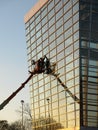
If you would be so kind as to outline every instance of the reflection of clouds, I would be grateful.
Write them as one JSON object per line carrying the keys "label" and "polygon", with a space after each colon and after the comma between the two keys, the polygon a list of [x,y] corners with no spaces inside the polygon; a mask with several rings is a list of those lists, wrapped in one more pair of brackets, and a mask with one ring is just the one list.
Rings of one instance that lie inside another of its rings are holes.
{"label": "reflection of clouds", "polygon": [[[39,116],[39,112],[40,110],[40,114],[43,116],[47,115],[49,114],[48,109],[48,107],[46,103],[45,102],[46,98],[51,96],[51,103],[49,103],[50,110],[49,110],[51,114],[54,118],[54,119],[58,121],[59,120],[58,118],[60,114],[60,122],[65,124],[66,120],[69,120],[69,125],[72,126],[73,126],[75,122],[74,120],[74,116],[73,116],[75,113],[74,101],[64,89],[60,84],[59,85],[57,79],[54,79],[54,77],[47,75],[42,74],[37,76],[36,80],[34,80],[35,83],[38,79],[40,81],[38,82],[39,90],[40,94],[38,95],[40,100],[39,102],[39,106],[36,106],[40,109],[38,110],[38,108],[36,112],[37,116]],[[66,84],[68,88],[69,87],[71,92],[74,93],[74,87],[75,79],[74,74],[77,75],[78,75],[79,71],[79,69],[77,69],[73,68],[73,63],[67,64],[66,69],[68,69],[66,75],[66,80],[65,77],[65,70],[64,61],[62,65],[60,61],[59,66],[60,67],[58,71],[61,74],[60,79]],[[76,80],[77,84],[79,82],[78,77]],[[76,65],[78,62],[78,60],[76,60],[75,63]],[[70,69],[76,69],[74,70],[70,71],[72,70]],[[36,90],[37,94],[39,93]],[[66,115],[67,113],[67,117],[66,119]],[[75,74],[74,72],[75,70]],[[44,92],[45,90],[45,94]],[[78,113],[77,115],[79,115]],[[79,64],[78,65],[79,67]]]}
{"label": "reflection of clouds", "polygon": [[66,80],[68,80],[74,78],[74,71],[70,71],[70,72],[66,74]]}
{"label": "reflection of clouds", "polygon": [[60,74],[64,74],[65,68],[63,67],[59,69],[58,70],[59,75]]}
{"label": "reflection of clouds", "polygon": [[71,63],[66,65],[66,72],[67,72],[73,69],[74,67],[73,66],[73,62]]}
{"label": "reflection of clouds", "polygon": [[71,37],[65,40],[65,47],[70,46],[68,45],[72,44],[72,35]]}

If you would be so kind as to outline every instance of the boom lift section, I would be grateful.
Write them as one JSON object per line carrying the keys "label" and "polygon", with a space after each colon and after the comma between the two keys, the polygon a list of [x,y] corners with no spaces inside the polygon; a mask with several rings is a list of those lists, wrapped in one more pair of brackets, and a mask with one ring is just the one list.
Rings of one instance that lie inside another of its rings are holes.
{"label": "boom lift section", "polygon": [[32,64],[33,66],[34,64],[34,69],[31,73],[31,71],[29,71],[30,75],[21,85],[18,89],[14,92],[5,100],[0,104],[0,110],[1,110],[15,97],[17,93],[19,93],[31,79],[34,75],[44,73],[44,74],[48,74],[54,76],[60,84],[65,90],[67,93],[68,91],[68,93],[73,99],[75,101],[78,103],[80,103],[80,100],[73,94],[72,93],[68,88],[61,80],[58,76],[58,74],[55,74],[55,64],[51,65],[50,61],[45,55],[44,57],[39,59],[39,60],[35,62],[33,59]]}

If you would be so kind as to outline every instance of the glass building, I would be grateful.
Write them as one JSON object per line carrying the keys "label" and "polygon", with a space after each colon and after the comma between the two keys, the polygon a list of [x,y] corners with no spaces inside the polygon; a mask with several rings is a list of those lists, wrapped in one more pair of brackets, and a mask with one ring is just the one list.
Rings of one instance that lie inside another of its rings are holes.
{"label": "glass building", "polygon": [[98,0],[39,0],[36,4],[25,16],[24,21],[25,19],[26,40],[27,46],[28,68],[31,72],[33,69],[32,60],[37,60],[45,55],[49,58],[51,62],[56,62],[56,73],[59,73],[59,77],[63,83],[67,86],[69,91],[75,96],[79,99],[79,102],[75,101],[69,94],[62,86],[55,77],[51,75],[43,74],[35,75],[30,82],[30,96],[31,100],[32,122],[32,129],[35,130],[94,130],[98,130],[98,55],[97,57],[98,51]]}

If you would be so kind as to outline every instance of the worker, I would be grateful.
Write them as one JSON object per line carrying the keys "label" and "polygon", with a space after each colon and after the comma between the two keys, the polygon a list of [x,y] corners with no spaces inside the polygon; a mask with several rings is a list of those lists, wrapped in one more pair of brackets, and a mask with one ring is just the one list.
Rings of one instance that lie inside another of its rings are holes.
{"label": "worker", "polygon": [[34,72],[39,73],[45,72],[44,71],[44,58],[40,58],[39,60],[35,62],[34,59],[32,62],[34,66]]}
{"label": "worker", "polygon": [[34,71],[35,72],[39,73],[40,71],[40,61],[39,60],[35,62]]}
{"label": "worker", "polygon": [[32,60],[32,63],[30,64],[35,65],[35,60]]}
{"label": "worker", "polygon": [[44,60],[45,68],[45,72],[46,74],[50,74],[52,72],[51,67],[51,65],[49,60],[45,55],[45,62]]}
{"label": "worker", "polygon": [[39,60],[35,62],[36,61],[32,60],[32,64],[34,65],[34,72],[39,73],[44,73],[48,74],[52,72],[50,62],[48,58],[47,59],[46,54],[44,57],[39,59]]}

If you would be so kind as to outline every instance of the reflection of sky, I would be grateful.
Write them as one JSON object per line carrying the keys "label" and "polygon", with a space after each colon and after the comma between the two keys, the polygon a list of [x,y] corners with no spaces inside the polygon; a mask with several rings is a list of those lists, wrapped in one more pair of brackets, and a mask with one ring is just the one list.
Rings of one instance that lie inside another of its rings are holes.
{"label": "reflection of sky", "polygon": [[[60,27],[59,25],[62,25],[59,22],[61,22],[64,20],[59,21],[56,25],[56,30],[57,28],[56,34],[56,36],[54,32],[53,35],[49,36],[49,40],[45,41],[44,41],[48,36],[48,32],[44,33],[42,38],[44,42],[43,45],[44,49],[42,47],[42,46],[37,47],[37,52],[39,52],[43,49],[43,51],[46,55],[49,51],[49,49],[51,50],[49,55],[52,59],[54,56],[54,61],[58,62],[57,65],[57,69],[58,69],[57,73],[60,73],[61,79],[68,87],[73,94],[75,94],[73,86],[74,88],[75,84],[75,80],[74,76],[79,75],[79,70],[77,69],[75,70],[75,74],[73,69],[74,69],[79,66],[79,63],[77,59],[75,59],[79,57],[77,57],[78,51],[73,56],[73,51],[79,47],[76,48],[77,45],[79,45],[78,41],[76,46],[76,43],[75,45],[71,45],[73,41],[73,37],[75,42],[79,37],[78,32],[75,31],[78,30],[78,23],[74,28],[74,32],[72,32],[73,27],[72,29],[70,26],[72,24],[72,20],[71,18],[69,23],[69,21],[65,22],[64,27],[65,30],[63,30],[63,26]],[[50,102],[49,105],[50,109],[49,111],[53,117],[57,121],[59,121],[58,116],[59,112],[63,110],[64,110],[63,114],[61,113],[59,114],[63,115],[59,119],[64,121],[65,116],[66,117],[67,108],[68,110],[68,119],[65,120],[70,120],[70,119],[74,120],[74,113],[76,113],[71,111],[74,111],[75,107],[73,99],[69,95],[67,92],[63,91],[64,89],[57,81],[56,79],[52,80],[51,81],[49,76],[46,77],[44,77],[44,82],[40,78],[39,85],[39,90],[40,94],[38,96],[39,96],[40,102],[38,99],[39,103],[39,107],[41,115],[45,116],[45,113],[47,116],[48,110],[48,106],[45,101],[47,99],[45,98],[50,98]],[[56,18],[57,19],[62,15],[62,11],[58,11]],[[65,16],[64,14],[65,19],[69,18],[70,16],[70,12],[72,15],[72,10]],[[74,24],[78,19],[80,17],[76,17],[74,14]],[[44,25],[42,31],[43,33],[46,29],[47,31],[47,23],[45,27]],[[41,35],[41,31],[37,31],[39,32],[35,35],[38,37]],[[54,28],[49,29],[49,33],[55,30],[55,26]],[[53,40],[53,43],[48,47],[46,43],[52,42]],[[65,41],[65,47],[64,49],[64,44],[62,44],[64,41],[64,37],[65,35],[66,40]],[[75,32],[76,32],[74,37],[70,36],[70,35]],[[63,37],[63,35],[60,34],[64,31],[66,31]],[[37,108],[36,114],[39,115],[39,111]],[[40,28],[40,23],[39,23],[36,29]],[[40,57],[42,54],[42,53],[39,53],[38,57]],[[35,94],[38,94],[38,91],[34,90],[35,92]],[[74,121],[70,122],[70,124],[74,124]],[[55,43],[58,47],[56,48],[55,48]],[[36,109],[38,105],[38,103],[36,103]],[[65,99],[66,96],[69,99]],[[66,110],[66,104],[68,105]],[[59,107],[59,106],[63,108],[63,109],[60,108]],[[63,59],[64,57],[65,55],[65,59]],[[72,61],[74,61],[74,65],[73,63]],[[77,79],[78,81],[76,82],[79,82],[79,80]],[[52,48],[49,48],[50,46]],[[35,98],[36,100],[37,96]],[[53,23],[49,24],[50,25]],[[52,107],[52,112],[51,110]],[[56,41],[55,39],[56,37]],[[38,43],[37,41],[36,43]],[[66,63],[66,67],[65,65]],[[45,90],[45,94],[44,92]],[[44,108],[45,106],[46,108]],[[45,109],[45,111],[43,110]],[[75,12],[75,9],[74,10]],[[64,109],[65,108],[65,111]]]}
{"label": "reflection of sky", "polygon": [[[44,92],[43,94],[44,90],[43,87],[41,87],[39,88],[40,94],[39,93],[40,99],[40,108],[41,116],[45,117],[44,116],[46,115],[47,117],[49,113],[51,115],[50,116],[58,122],[59,122],[58,115],[59,114],[61,115],[60,120],[64,126],[65,122],[64,119],[66,120],[66,111],[68,111],[68,118],[67,120],[73,120],[69,122],[71,123],[70,124],[72,127],[74,123],[74,119],[73,121],[75,115],[74,115],[75,113],[71,111],[74,111],[74,101],[72,97],[70,97],[70,96],[59,83],[58,83],[57,82],[56,78],[55,80],[51,80],[50,82],[50,78],[51,77],[47,76],[45,78],[45,92],[46,90],[45,95],[48,97],[50,97],[49,106],[49,112],[48,111],[48,105],[44,98],[45,98],[44,96]],[[37,118],[39,115],[39,111],[37,108],[36,114]],[[71,88],[70,90],[74,95],[74,88]],[[45,109],[44,105],[46,105],[46,113],[44,113]],[[42,85],[44,84],[42,83],[41,82],[43,82],[41,79],[40,83],[41,86]],[[71,86],[71,84],[73,80],[69,82],[70,84]],[[51,93],[49,90],[51,86]],[[77,112],[77,119],[79,115]],[[62,81],[64,81],[64,80],[61,76]],[[66,100],[65,96],[66,98],[66,95],[68,99]],[[54,87],[57,86],[57,83],[58,85],[58,87]],[[59,103],[58,100],[58,96],[59,98]],[[77,106],[79,105],[77,104],[76,104]],[[52,78],[54,79],[53,76]],[[56,90],[58,89],[59,91]],[[67,109],[66,107],[67,104]],[[52,94],[52,98],[51,96]]]}

